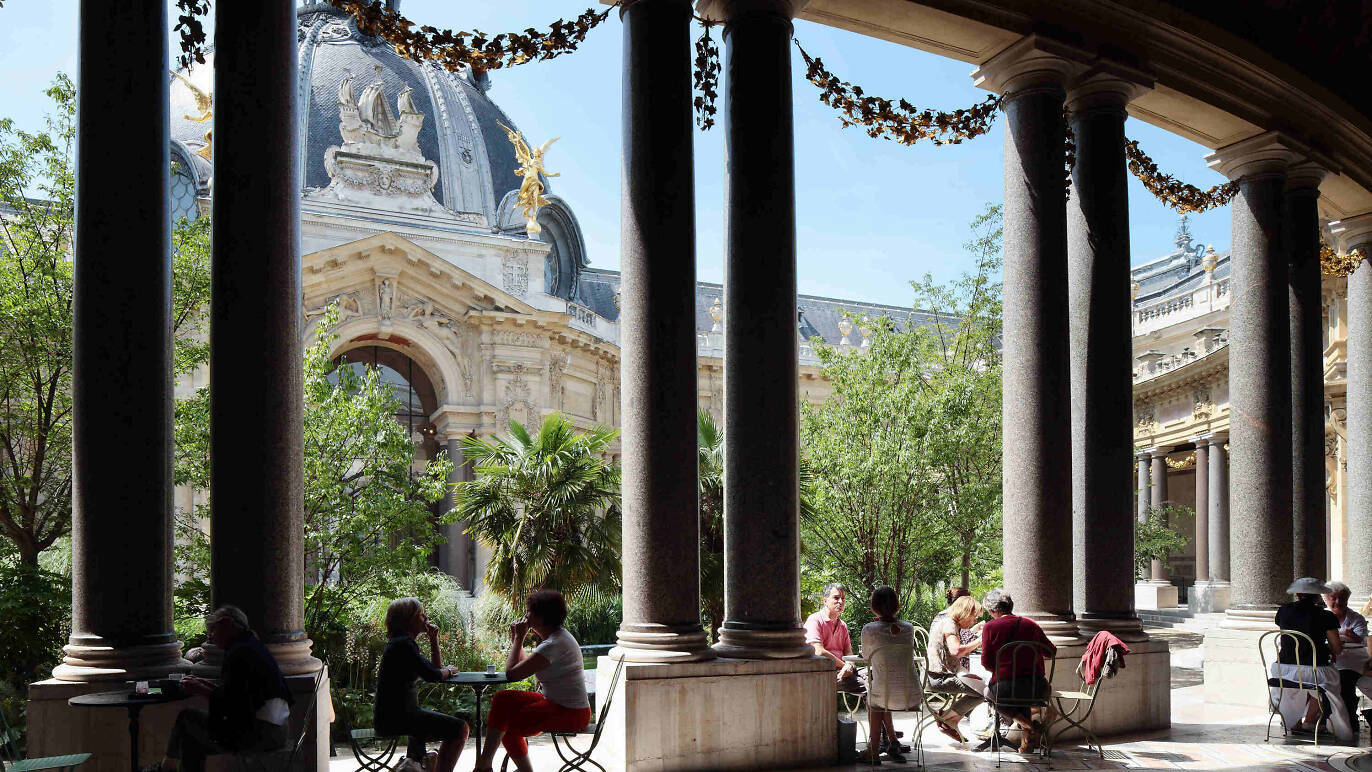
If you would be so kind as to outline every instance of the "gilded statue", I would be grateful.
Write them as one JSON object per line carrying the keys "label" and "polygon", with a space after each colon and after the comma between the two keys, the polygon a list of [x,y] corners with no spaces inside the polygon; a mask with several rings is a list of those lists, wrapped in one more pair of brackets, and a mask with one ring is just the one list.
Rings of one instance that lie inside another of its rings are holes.
{"label": "gilded statue", "polygon": [[543,164],[543,156],[558,137],[550,139],[537,149],[533,149],[523,138],[522,133],[500,123],[513,147],[521,167],[514,173],[523,179],[517,195],[517,201],[526,219],[526,232],[532,236],[541,233],[541,227],[536,221],[537,211],[540,206],[546,206],[549,202],[543,195],[544,188],[539,176],[552,177],[561,176],[556,173],[546,173]]}
{"label": "gilded statue", "polygon": [[[212,118],[213,104],[212,95],[199,88],[187,77],[176,71],[170,72],[185,85],[192,95],[196,104],[196,109],[200,112],[200,116],[183,115],[184,118],[193,122],[206,122]],[[203,138],[204,146],[196,153],[207,160],[212,160],[212,129],[206,131]]]}

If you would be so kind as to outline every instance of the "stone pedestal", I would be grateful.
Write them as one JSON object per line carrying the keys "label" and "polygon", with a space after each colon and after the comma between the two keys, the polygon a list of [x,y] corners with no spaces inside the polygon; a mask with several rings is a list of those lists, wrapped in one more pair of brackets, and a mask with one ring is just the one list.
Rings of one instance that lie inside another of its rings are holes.
{"label": "stone pedestal", "polygon": [[[69,698],[123,686],[109,683],[80,683],[50,679],[29,685],[26,721],[29,733],[27,756],[37,757],[86,752],[94,754],[81,767],[82,772],[127,772],[129,768],[128,713],[123,708],[81,708],[68,705]],[[333,717],[329,696],[329,681],[327,673],[322,681],[314,712],[306,716],[314,675],[286,677],[295,701],[290,721],[292,737],[298,736],[303,720],[312,720],[316,729],[302,748],[295,772],[327,772],[329,759],[328,727]],[[179,711],[187,707],[207,708],[203,697],[148,707],[140,713],[138,757],[141,763],[151,763],[164,755],[172,726]],[[239,768],[231,756],[211,757],[208,768],[212,772]]]}
{"label": "stone pedestal", "polygon": [[833,663],[818,657],[771,660],[718,659],[713,661],[674,663],[628,663],[612,696],[608,686],[617,662],[602,656],[597,667],[598,696],[613,700],[596,758],[608,769],[630,772],[669,770],[769,770],[800,766],[827,767],[837,761],[837,717]]}
{"label": "stone pedestal", "polygon": [[1226,626],[1207,631],[1204,641],[1204,695],[1205,703],[1263,708],[1267,705],[1268,698],[1257,641],[1264,631],[1260,630],[1234,629]]}
{"label": "stone pedestal", "polygon": [[[1130,652],[1126,657],[1126,667],[1118,671],[1115,678],[1105,680],[1099,689],[1095,707],[1085,725],[1100,736],[1127,734],[1169,728],[1171,712],[1170,649],[1166,640],[1149,639],[1143,641],[1129,642]],[[1060,645],[1057,651],[1053,685],[1057,690],[1079,690],[1082,682],[1075,671],[1086,648],[1084,644]],[[1074,730],[1063,733],[1064,740],[1081,737],[1080,733]]]}
{"label": "stone pedestal", "polygon": [[1154,610],[1177,607],[1179,603],[1179,593],[1176,586],[1166,582],[1147,581],[1135,584],[1135,608],[1143,610]]}
{"label": "stone pedestal", "polygon": [[1221,581],[1197,581],[1192,587],[1188,596],[1188,607],[1194,613],[1216,613],[1225,611],[1229,607],[1230,587],[1229,582]]}

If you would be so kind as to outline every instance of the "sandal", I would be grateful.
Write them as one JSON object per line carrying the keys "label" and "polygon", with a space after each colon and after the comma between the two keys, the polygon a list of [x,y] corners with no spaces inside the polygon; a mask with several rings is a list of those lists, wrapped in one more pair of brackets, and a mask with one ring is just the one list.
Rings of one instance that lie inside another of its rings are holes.
{"label": "sandal", "polygon": [[955,725],[953,725],[942,720],[936,720],[935,725],[939,731],[957,742],[961,744],[965,743],[965,739]]}

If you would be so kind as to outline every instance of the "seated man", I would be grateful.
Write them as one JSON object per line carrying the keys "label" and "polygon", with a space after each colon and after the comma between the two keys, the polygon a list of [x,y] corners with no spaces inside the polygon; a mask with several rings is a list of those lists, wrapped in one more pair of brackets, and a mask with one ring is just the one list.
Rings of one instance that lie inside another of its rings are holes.
{"label": "seated man", "polygon": [[192,695],[209,697],[209,712],[187,707],[179,713],[173,727],[164,759],[145,768],[145,772],[173,772],[179,768],[187,772],[202,772],[207,756],[226,753],[275,750],[289,744],[287,721],[292,698],[277,663],[252,630],[244,613],[236,607],[225,605],[206,617],[207,642],[224,650],[220,684],[192,676],[182,678],[181,688]]}
{"label": "seated man", "polygon": [[843,657],[853,653],[849,629],[840,616],[845,606],[846,588],[840,583],[830,583],[825,588],[821,609],[808,617],[804,624],[806,643],[812,645],[817,656],[826,657],[834,662],[839,690],[857,694],[864,693],[865,687],[857,673],[854,663],[845,661]]}
{"label": "seated man", "polygon": [[[1044,655],[1028,647],[1017,648],[1012,655],[999,656],[1002,648],[1014,642],[1027,641],[1046,645],[1048,657],[1056,653],[1056,648],[1033,620],[1012,614],[1014,603],[1009,593],[997,587],[987,594],[983,605],[993,618],[982,629],[982,664],[992,674],[987,695],[993,703],[1005,698],[1026,699],[1048,698],[1051,690],[1046,678]],[[1021,729],[1020,753],[1028,753],[1038,746],[1042,723],[1033,719],[1030,710],[1022,707],[998,708],[1001,715],[1011,718]]]}

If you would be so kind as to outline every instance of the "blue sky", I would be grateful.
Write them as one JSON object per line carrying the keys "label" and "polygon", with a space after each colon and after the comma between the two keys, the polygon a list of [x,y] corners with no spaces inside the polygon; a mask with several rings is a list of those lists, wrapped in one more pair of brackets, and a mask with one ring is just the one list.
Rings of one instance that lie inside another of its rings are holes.
{"label": "blue sky", "polygon": [[[911,301],[908,281],[929,272],[939,279],[951,279],[970,264],[961,249],[969,221],[989,203],[1002,199],[1002,133],[999,120],[991,133],[959,146],[903,146],[840,127],[836,112],[818,102],[816,89],[803,79],[804,63],[793,51],[796,141],[799,290],[804,293],[904,305]],[[618,268],[621,29],[615,17],[591,34],[578,52],[555,60],[492,73],[492,96],[533,142],[560,135],[547,160],[549,170],[562,173],[553,183],[554,191],[570,202],[583,228],[592,266]],[[971,85],[971,65],[871,38],[802,21],[796,23],[796,38],[840,78],[859,84],[868,92],[941,110],[970,105],[987,95]],[[58,70],[75,75],[77,0],[9,0],[0,12],[0,113],[24,128],[38,128],[48,105],[43,90]],[[544,26],[555,17],[573,18],[589,3],[564,0],[404,0],[402,10],[418,24],[494,32]],[[698,278],[720,282],[723,271],[723,133],[717,130],[695,133]],[[1196,185],[1209,186],[1224,180],[1204,166],[1205,147],[1131,119],[1125,130],[1166,170]],[[1130,178],[1131,263],[1137,264],[1170,251],[1178,218]],[[1191,219],[1195,239],[1223,251],[1229,244],[1230,219],[1227,206]]]}

